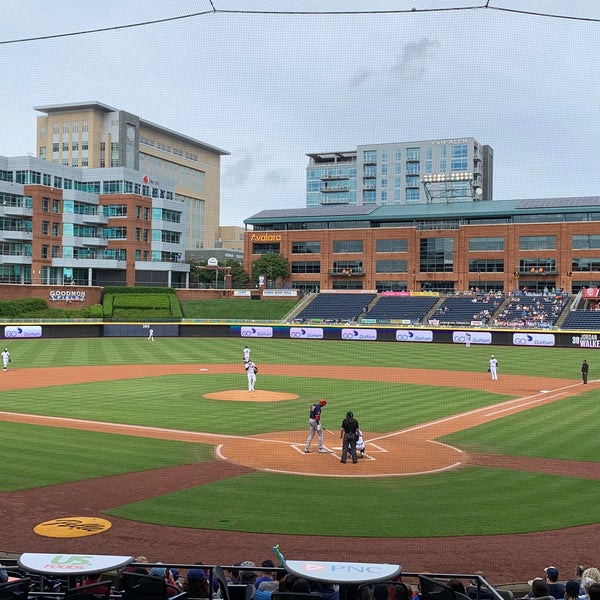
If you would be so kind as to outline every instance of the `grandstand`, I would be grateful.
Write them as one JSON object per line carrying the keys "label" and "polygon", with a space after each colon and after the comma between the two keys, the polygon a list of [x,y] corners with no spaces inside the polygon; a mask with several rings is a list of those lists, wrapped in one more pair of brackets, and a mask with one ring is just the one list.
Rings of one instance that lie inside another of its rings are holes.
{"label": "grandstand", "polygon": [[574,310],[576,311],[569,312],[565,319],[562,323],[561,328],[571,330],[600,331],[600,311],[592,310]]}
{"label": "grandstand", "polygon": [[363,314],[367,312],[369,304],[376,298],[376,293],[328,293],[324,292],[319,294],[293,318],[295,322],[304,322],[315,320],[334,323],[339,322],[354,322]]}
{"label": "grandstand", "polygon": [[403,320],[415,325],[420,323],[439,301],[439,297],[435,296],[416,296],[382,295],[367,313],[366,318],[371,319],[375,319],[380,322]]}
{"label": "grandstand", "polygon": [[557,322],[569,300],[568,296],[564,294],[524,295],[520,294],[512,296],[510,300],[495,318],[496,324],[503,326],[513,327],[548,328],[552,326]]}
{"label": "grandstand", "polygon": [[500,306],[503,299],[495,295],[491,296],[455,296],[447,297],[434,313],[434,318],[441,324],[469,325],[473,322],[488,323],[491,319],[493,314]]}

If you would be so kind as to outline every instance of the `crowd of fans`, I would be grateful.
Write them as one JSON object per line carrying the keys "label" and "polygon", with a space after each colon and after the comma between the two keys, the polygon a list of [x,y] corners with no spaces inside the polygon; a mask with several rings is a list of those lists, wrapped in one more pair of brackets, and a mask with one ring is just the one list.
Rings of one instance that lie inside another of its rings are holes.
{"label": "crowd of fans", "polygon": [[[216,600],[227,597],[234,600],[233,588],[244,588],[243,600],[270,600],[273,592],[281,592],[314,596],[316,600],[339,600],[340,592],[338,585],[302,578],[288,572],[283,568],[275,566],[272,560],[266,558],[258,567],[254,561],[242,561],[225,568],[208,566],[201,562],[194,563],[183,576],[178,569],[159,563],[148,563],[146,557],[138,556],[132,564],[120,571],[114,583],[110,582],[111,591],[117,595],[125,589],[125,579],[130,574],[154,577],[165,582],[165,600],[179,596],[189,599]],[[521,600],[600,600],[600,569],[577,564],[571,578],[560,578],[558,569],[552,565],[530,580],[520,594],[515,593],[514,597]],[[414,574],[398,575],[393,581],[368,584],[359,586],[356,600],[421,600],[427,596],[427,592],[419,588],[420,577],[415,579]],[[474,580],[464,581],[459,578],[449,578],[434,580],[444,588],[453,591],[455,600],[494,600],[494,589],[480,584],[485,581],[482,572],[476,572]],[[86,593],[107,597],[106,574],[87,575],[78,585],[86,586]],[[0,565],[0,584],[16,579],[15,574]],[[221,569],[221,576],[215,576],[216,569]],[[229,594],[223,594],[223,587],[227,588]]]}

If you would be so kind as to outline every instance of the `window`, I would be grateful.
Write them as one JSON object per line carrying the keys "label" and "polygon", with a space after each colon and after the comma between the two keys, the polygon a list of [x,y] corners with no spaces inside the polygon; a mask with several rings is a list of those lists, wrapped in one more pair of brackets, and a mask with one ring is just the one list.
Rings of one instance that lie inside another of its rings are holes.
{"label": "window", "polygon": [[408,286],[407,281],[397,280],[392,280],[388,281],[375,281],[376,288],[379,293],[387,291],[392,291],[396,292],[408,290]]}
{"label": "window", "polygon": [[52,236],[55,237],[59,237],[60,223],[54,222],[52,222]]}
{"label": "window", "polygon": [[419,161],[420,159],[420,148],[416,147],[417,148],[407,148],[406,151],[406,160],[409,161]]}
{"label": "window", "polygon": [[252,253],[261,255],[266,254],[280,254],[280,243],[254,243]]}
{"label": "window", "polygon": [[43,259],[47,259],[48,257],[48,252],[49,248],[48,245],[42,245],[41,248],[41,258]]}
{"label": "window", "polygon": [[572,272],[579,272],[600,271],[600,258],[580,258],[572,260]]}
{"label": "window", "polygon": [[319,254],[321,251],[321,245],[319,241],[307,241],[303,242],[292,242],[291,250],[292,254],[303,254],[308,253]]}
{"label": "window", "polygon": [[374,150],[363,151],[363,159],[364,163],[376,163],[377,161],[377,152]]}
{"label": "window", "polygon": [[504,238],[500,237],[483,237],[479,238],[469,238],[469,252],[480,251],[504,251]]}
{"label": "window", "polygon": [[408,239],[377,239],[376,242],[376,252],[380,253],[403,252],[408,252]]}
{"label": "window", "polygon": [[497,272],[504,272],[504,259],[474,259],[469,261],[469,272],[472,273]]}
{"label": "window", "polygon": [[51,250],[51,254],[52,258],[56,258],[60,257],[60,246],[52,246]]}
{"label": "window", "polygon": [[42,221],[41,225],[41,229],[42,235],[48,235],[49,233],[49,222],[47,221]]}
{"label": "window", "polygon": [[140,241],[141,241],[142,232],[141,228],[136,228],[135,231],[135,241],[139,242]]}
{"label": "window", "polygon": [[106,227],[103,231],[103,235],[104,239],[127,239],[127,227]]}
{"label": "window", "polygon": [[69,147],[69,146],[68,142],[63,142],[62,145],[62,150],[64,153],[68,153]]}
{"label": "window", "polygon": [[376,273],[407,273],[407,260],[377,260],[376,263]]}
{"label": "window", "polygon": [[109,217],[127,217],[127,204],[114,204],[112,205],[104,205],[103,210],[104,216]]}
{"label": "window", "polygon": [[407,203],[412,202],[419,202],[420,194],[420,189],[418,188],[407,188],[406,191],[406,201]]}
{"label": "window", "polygon": [[291,266],[291,273],[301,274],[302,273],[320,273],[320,261],[292,261]]}
{"label": "window", "polygon": [[591,249],[600,249],[600,235],[572,235],[572,250]]}
{"label": "window", "polygon": [[52,202],[52,213],[55,214],[59,214],[60,212],[60,201],[57,199],[53,199]]}
{"label": "window", "polygon": [[363,253],[363,240],[337,240],[333,242],[333,253]]}
{"label": "window", "polygon": [[419,270],[422,272],[453,272],[454,244],[454,238],[424,238],[420,240],[420,266]]}
{"label": "window", "polygon": [[363,272],[363,265],[362,261],[358,260],[345,260],[343,261],[334,261],[332,267],[332,274],[337,275],[342,275],[350,277],[354,275],[361,275]]}
{"label": "window", "polygon": [[407,176],[406,179],[406,186],[409,188],[418,188],[420,184],[420,180],[419,176],[413,176]]}
{"label": "window", "polygon": [[406,171],[407,175],[415,175],[420,173],[420,163],[416,162],[412,162],[414,163],[408,163],[406,167]]}
{"label": "window", "polygon": [[556,236],[521,236],[519,239],[519,250],[556,250]]}
{"label": "window", "polygon": [[527,273],[535,274],[556,273],[556,260],[548,258],[535,258],[533,259],[521,259],[519,262],[519,272],[524,274]]}

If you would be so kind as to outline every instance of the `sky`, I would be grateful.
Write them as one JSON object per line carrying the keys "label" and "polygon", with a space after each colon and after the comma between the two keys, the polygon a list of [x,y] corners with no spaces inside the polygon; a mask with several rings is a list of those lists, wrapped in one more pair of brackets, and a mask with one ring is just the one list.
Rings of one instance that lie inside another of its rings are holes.
{"label": "sky", "polygon": [[[222,161],[221,190],[221,225],[243,225],[243,220],[265,209],[305,207],[307,153],[356,150],[357,145],[468,137],[494,148],[494,200],[600,195],[600,2],[594,0],[239,0],[0,0],[0,78],[2,82],[0,156],[35,154],[36,105],[98,101],[230,152]],[[513,9],[543,14],[520,14]]]}

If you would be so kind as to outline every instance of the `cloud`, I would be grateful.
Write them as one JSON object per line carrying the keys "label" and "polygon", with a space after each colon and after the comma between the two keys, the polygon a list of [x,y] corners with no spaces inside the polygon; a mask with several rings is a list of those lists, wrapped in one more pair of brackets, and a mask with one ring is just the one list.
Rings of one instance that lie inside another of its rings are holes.
{"label": "cloud", "polygon": [[233,189],[239,188],[246,184],[254,173],[256,166],[256,153],[250,150],[248,150],[238,155],[237,161],[228,164],[228,166],[224,169],[223,180],[224,183],[228,188]]}
{"label": "cloud", "polygon": [[358,88],[376,75],[376,73],[374,70],[366,69],[360,69],[353,74],[348,81],[349,88]]}
{"label": "cloud", "polygon": [[438,41],[423,37],[419,41],[407,43],[404,47],[401,53],[397,55],[395,63],[391,68],[392,74],[396,77],[411,81],[418,81],[422,79],[431,61],[435,56],[440,45]]}

